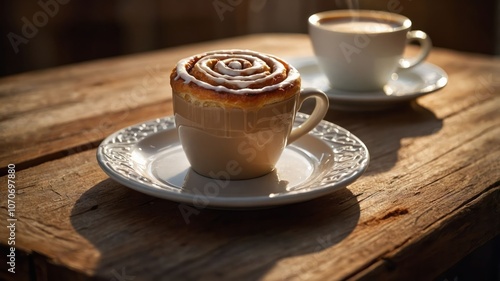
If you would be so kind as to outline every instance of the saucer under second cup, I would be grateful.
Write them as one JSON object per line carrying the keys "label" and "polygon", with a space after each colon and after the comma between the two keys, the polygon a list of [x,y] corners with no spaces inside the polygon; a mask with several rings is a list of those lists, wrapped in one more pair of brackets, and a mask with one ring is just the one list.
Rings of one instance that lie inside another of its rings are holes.
{"label": "saucer under second cup", "polygon": [[315,57],[304,57],[300,58],[291,58],[287,60],[298,69],[301,74],[303,87],[315,87],[324,91],[328,96],[330,100],[330,107],[336,109],[354,111],[367,111],[382,110],[398,106],[438,90],[446,86],[448,82],[448,76],[444,70],[433,64],[426,62],[420,64],[410,69],[402,69],[392,75],[391,79],[383,90],[366,92],[353,92],[335,89],[332,88],[325,74],[320,70]]}

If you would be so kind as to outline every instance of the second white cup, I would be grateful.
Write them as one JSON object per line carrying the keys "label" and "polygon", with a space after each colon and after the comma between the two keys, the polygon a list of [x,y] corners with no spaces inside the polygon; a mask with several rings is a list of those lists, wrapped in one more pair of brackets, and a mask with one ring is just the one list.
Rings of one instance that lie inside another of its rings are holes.
{"label": "second white cup", "polygon": [[[319,66],[329,79],[332,88],[350,91],[371,91],[383,89],[393,74],[400,68],[410,68],[424,61],[432,47],[431,41],[425,32],[417,30],[410,31],[412,23],[407,17],[397,14],[387,12],[368,10],[336,10],[318,13],[309,17],[309,33]],[[403,55],[406,45],[412,41],[417,41],[421,47],[419,52],[416,56],[404,59]]]}

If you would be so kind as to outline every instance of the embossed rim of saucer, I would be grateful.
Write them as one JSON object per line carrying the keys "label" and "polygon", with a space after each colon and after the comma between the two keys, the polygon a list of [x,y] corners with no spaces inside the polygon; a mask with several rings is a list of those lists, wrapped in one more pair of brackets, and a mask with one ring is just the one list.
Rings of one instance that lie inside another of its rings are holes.
{"label": "embossed rim of saucer", "polygon": [[301,75],[303,87],[315,87],[325,92],[329,97],[332,102],[331,105],[335,106],[337,101],[346,104],[365,106],[369,105],[394,104],[412,100],[424,95],[434,92],[446,86],[448,82],[448,75],[443,69],[429,62],[424,62],[412,68],[399,70],[395,74],[383,91],[354,92],[332,89],[325,74],[321,72],[316,60],[314,57],[299,57],[295,58],[290,58],[288,61],[297,68]]}
{"label": "embossed rim of saucer", "polygon": [[[276,190],[267,190],[265,184],[271,176],[266,176],[254,179],[235,181],[229,181],[229,186],[216,195],[200,193],[197,187],[212,185],[216,180],[203,177],[190,170],[177,136],[173,115],[133,125],[118,131],[104,139],[97,150],[97,161],[106,174],[116,181],[132,189],[152,196],[198,207],[231,209],[246,208],[258,208],[282,205],[309,200],[334,192],[352,183],[363,174],[369,163],[369,153],[364,143],[344,128],[323,120],[316,128],[285,148],[272,179],[272,185],[282,189]],[[308,114],[298,113],[293,126],[299,126],[308,118]],[[308,173],[306,177],[299,173]],[[179,165],[171,164],[178,161]],[[204,202],[201,206],[198,202]]]}

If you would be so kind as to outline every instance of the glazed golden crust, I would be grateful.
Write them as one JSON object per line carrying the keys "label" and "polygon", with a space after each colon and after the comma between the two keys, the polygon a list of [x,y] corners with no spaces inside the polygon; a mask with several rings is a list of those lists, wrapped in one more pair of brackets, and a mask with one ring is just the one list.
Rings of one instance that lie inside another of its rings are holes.
{"label": "glazed golden crust", "polygon": [[[179,65],[171,71],[170,81],[173,93],[189,102],[202,106],[234,107],[243,108],[254,108],[285,100],[297,94],[300,90],[300,77],[297,71],[279,58],[271,57],[282,64],[282,69],[274,75],[269,75],[276,67],[272,65],[263,67],[263,72],[267,79],[257,79],[249,85],[242,88],[238,83],[234,83],[228,75],[223,75],[223,79],[211,79],[204,73],[200,73],[199,69],[193,67],[203,56],[204,54],[190,57],[190,59],[179,62],[180,66],[186,69],[190,79],[200,80],[210,86],[201,85],[193,81],[186,81],[178,72]],[[215,61],[209,61],[208,67],[214,68],[216,63]],[[295,77],[288,77],[294,79],[286,79],[289,73],[294,72]],[[225,55],[229,51],[222,51]]]}
{"label": "glazed golden crust", "polygon": [[170,77],[170,82],[173,90],[173,94],[177,95],[190,102],[204,106],[236,107],[247,108],[261,107],[264,105],[286,100],[296,94],[300,89],[300,79],[297,80],[297,83],[291,84],[286,88],[279,88],[273,91],[268,91],[257,94],[237,94],[226,92],[220,92],[204,88],[194,83],[187,83],[182,79],[176,79],[177,73],[174,68]]}

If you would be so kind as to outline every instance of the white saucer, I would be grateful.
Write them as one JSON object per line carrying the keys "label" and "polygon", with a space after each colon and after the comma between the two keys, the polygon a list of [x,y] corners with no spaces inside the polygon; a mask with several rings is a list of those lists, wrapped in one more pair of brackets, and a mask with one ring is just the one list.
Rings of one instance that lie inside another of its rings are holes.
{"label": "white saucer", "polygon": [[288,58],[288,62],[298,69],[302,78],[302,88],[310,87],[317,88],[325,92],[330,98],[332,108],[347,110],[380,110],[395,106],[412,100],[440,89],[444,87],[448,81],[448,77],[445,71],[435,65],[425,62],[409,69],[399,71],[393,74],[392,78],[384,88],[384,90],[369,92],[354,92],[332,89],[326,76],[320,69],[314,57]]}
{"label": "white saucer", "polygon": [[[97,159],[100,166],[111,178],[132,189],[152,196],[184,203],[201,208],[252,208],[267,207],[298,202],[315,198],[335,191],[350,184],[362,175],[369,163],[369,154],[365,145],[355,136],[346,130],[334,124],[323,121],[312,131],[285,148],[275,170],[269,174],[255,179],[232,181],[221,179],[217,180],[204,177],[192,171],[178,138],[173,116],[169,116],[128,127],[108,136],[100,145],[97,151]],[[298,112],[294,126],[302,124],[308,115]]]}

